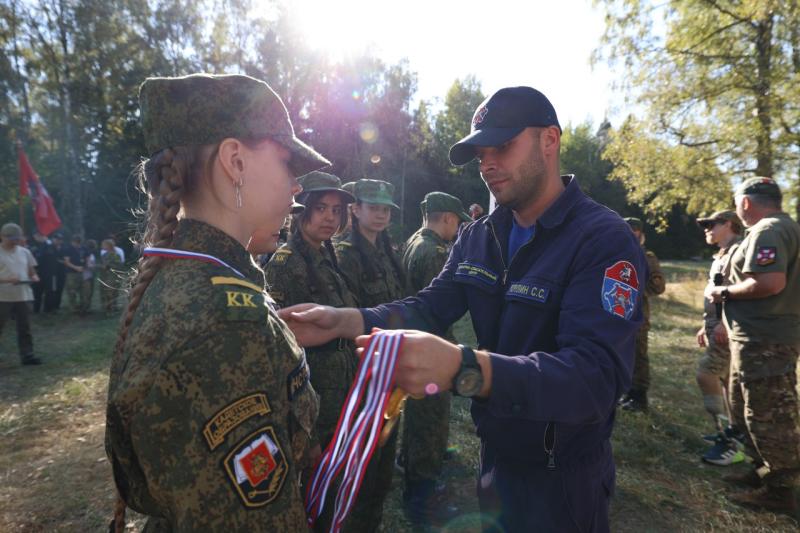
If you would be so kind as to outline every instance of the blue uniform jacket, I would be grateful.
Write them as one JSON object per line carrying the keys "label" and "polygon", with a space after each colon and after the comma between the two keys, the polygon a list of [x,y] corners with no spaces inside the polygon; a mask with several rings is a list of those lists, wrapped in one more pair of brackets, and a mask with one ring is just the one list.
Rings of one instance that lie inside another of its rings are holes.
{"label": "blue uniform jacket", "polygon": [[537,221],[534,235],[512,258],[506,259],[513,212],[503,207],[463,228],[440,275],[414,297],[361,311],[368,332],[373,326],[427,330],[439,335],[469,310],[480,348],[491,352],[492,382],[490,398],[472,402],[472,414],[479,436],[499,464],[524,467],[533,465],[574,466],[608,449],[617,398],[629,389],[632,373],[635,335],[642,321],[641,296],[645,283],[646,260],[628,225],[613,211],[584,196],[573,176],[564,176],[566,190]]}

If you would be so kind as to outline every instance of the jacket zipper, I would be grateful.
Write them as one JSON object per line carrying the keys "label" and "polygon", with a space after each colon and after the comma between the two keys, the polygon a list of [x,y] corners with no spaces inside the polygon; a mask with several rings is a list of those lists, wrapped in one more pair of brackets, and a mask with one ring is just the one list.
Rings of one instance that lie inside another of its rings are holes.
{"label": "jacket zipper", "polygon": [[514,260],[522,249],[528,246],[532,242],[535,237],[535,234],[532,236],[522,245],[516,250],[510,261],[507,265],[503,256],[503,252],[502,247],[496,233],[492,222],[488,223],[499,251],[500,258],[503,265],[502,287],[505,288],[507,277]]}
{"label": "jacket zipper", "polygon": [[[551,470],[557,469],[556,468],[554,450],[556,442],[555,427],[554,422],[548,422],[545,428],[544,436],[543,440],[544,450],[548,457],[547,468]],[[548,447],[548,435],[551,435],[551,442]]]}

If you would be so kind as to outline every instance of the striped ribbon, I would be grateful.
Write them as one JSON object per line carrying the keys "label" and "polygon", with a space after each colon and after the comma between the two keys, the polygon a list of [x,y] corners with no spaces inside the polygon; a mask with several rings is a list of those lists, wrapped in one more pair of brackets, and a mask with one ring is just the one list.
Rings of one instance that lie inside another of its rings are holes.
{"label": "striped ribbon", "polygon": [[[344,470],[335,500],[335,509],[330,531],[339,533],[355,501],[370,459],[375,450],[384,421],[384,414],[394,383],[396,363],[403,340],[402,332],[383,331],[372,334],[365,350],[338,421],[335,433],[322,456],[310,481],[306,496],[306,509],[311,527],[322,513],[329,488],[339,473]],[[356,412],[360,404],[361,410]]]}
{"label": "striped ribbon", "polygon": [[242,273],[222,260],[211,255],[183,250],[154,247],[148,247],[143,250],[142,255],[147,257],[154,256],[163,257],[169,259],[188,259],[206,262],[226,267],[242,278],[246,278]]}

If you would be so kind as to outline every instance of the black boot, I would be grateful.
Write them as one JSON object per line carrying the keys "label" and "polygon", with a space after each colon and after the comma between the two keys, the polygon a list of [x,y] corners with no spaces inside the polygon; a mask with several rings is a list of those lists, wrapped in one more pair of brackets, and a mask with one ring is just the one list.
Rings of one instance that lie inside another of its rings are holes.
{"label": "black boot", "polygon": [[630,411],[647,411],[648,407],[647,391],[632,389],[623,398],[620,402],[620,408]]}
{"label": "black boot", "polygon": [[459,511],[457,507],[445,502],[441,493],[436,491],[436,482],[432,479],[413,482],[407,481],[403,494],[403,504],[406,517],[414,526],[421,528],[443,525],[457,516]]}

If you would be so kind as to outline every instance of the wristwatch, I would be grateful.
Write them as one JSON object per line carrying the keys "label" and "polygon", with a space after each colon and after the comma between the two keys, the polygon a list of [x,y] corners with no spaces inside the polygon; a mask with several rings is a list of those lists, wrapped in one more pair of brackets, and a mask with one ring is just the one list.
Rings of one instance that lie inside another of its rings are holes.
{"label": "wristwatch", "polygon": [[730,297],[729,289],[726,286],[721,292],[721,299],[724,303],[725,302],[729,301]]}
{"label": "wristwatch", "polygon": [[461,350],[462,358],[460,369],[456,374],[453,381],[452,391],[455,395],[465,397],[473,397],[479,393],[482,388],[483,382],[483,377],[480,366],[474,352],[470,347],[463,345],[458,345]]}

